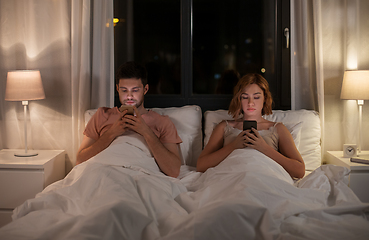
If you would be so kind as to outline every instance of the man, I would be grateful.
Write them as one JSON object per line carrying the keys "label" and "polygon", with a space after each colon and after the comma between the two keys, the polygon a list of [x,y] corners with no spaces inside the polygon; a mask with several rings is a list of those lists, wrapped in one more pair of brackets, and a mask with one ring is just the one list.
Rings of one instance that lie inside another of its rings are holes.
{"label": "man", "polygon": [[140,64],[133,62],[127,62],[120,67],[117,73],[116,80],[116,88],[119,94],[119,98],[122,105],[126,105],[133,106],[135,115],[128,115],[126,110],[120,111],[117,107],[111,108],[101,107],[90,120],[86,127],[83,140],[77,154],[76,164],[79,164],[89,159],[107,148],[115,138],[124,135],[126,131],[130,130],[134,131],[143,136],[158,166],[162,172],[169,176],[178,177],[181,163],[178,146],[181,142],[174,125],[167,116],[163,116],[153,111],[145,109],[144,104],[144,95],[148,92],[147,75],[146,69]]}

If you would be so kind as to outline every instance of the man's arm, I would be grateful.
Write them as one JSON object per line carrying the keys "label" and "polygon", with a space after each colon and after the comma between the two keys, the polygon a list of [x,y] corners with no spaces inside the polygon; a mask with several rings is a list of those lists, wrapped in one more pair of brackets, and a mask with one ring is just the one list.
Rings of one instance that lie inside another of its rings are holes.
{"label": "man's arm", "polygon": [[151,131],[152,134],[149,134],[144,137],[160,169],[167,175],[175,178],[179,176],[181,163],[178,147],[178,144],[172,143],[168,143],[162,144],[155,134]]}
{"label": "man's arm", "polygon": [[126,124],[124,120],[121,118],[125,115],[125,111],[120,118],[112,125],[112,127],[96,140],[93,139],[89,137],[85,136],[84,137],[77,153],[76,164],[76,165],[81,163],[87,160],[96,155],[108,147],[115,138],[123,134],[126,130]]}
{"label": "man's arm", "polygon": [[77,154],[76,165],[81,163],[87,160],[96,155],[102,151],[107,148],[114,139],[113,137],[113,139],[105,133],[105,134],[101,136],[98,140],[95,140],[89,137],[85,136],[84,137],[81,144]]}
{"label": "man's arm", "polygon": [[124,118],[127,123],[127,127],[140,134],[143,136],[161,171],[167,175],[173,177],[178,177],[180,170],[181,162],[179,153],[178,144],[172,143],[167,143],[163,144],[154,133],[151,129],[145,122],[142,118],[140,114],[136,112],[136,116],[132,116],[128,115]]}

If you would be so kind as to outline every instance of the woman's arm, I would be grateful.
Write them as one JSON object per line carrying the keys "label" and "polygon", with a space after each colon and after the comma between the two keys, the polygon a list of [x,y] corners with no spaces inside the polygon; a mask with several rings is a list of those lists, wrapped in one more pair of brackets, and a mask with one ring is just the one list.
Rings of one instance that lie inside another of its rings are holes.
{"label": "woman's arm", "polygon": [[303,160],[299,152],[296,147],[292,136],[286,127],[282,124],[279,124],[276,126],[279,137],[279,152],[277,151],[267,144],[257,131],[254,131],[255,135],[248,135],[252,144],[247,145],[263,153],[281,165],[292,177],[297,178],[302,178],[305,173],[305,165]]}
{"label": "woman's arm", "polygon": [[281,154],[286,157],[281,162],[280,164],[289,172],[292,177],[298,178],[302,178],[305,174],[305,165],[303,159],[296,146],[293,139],[291,134],[287,128],[282,124],[280,124],[276,125],[279,136],[279,150]]}
{"label": "woman's arm", "polygon": [[197,161],[197,171],[201,172],[205,172],[209,168],[217,166],[221,162],[233,151],[236,149],[245,147],[244,142],[244,132],[241,132],[234,141],[227,145],[223,147],[224,135],[224,129],[226,125],[226,121],[223,121],[217,125],[213,131],[210,138],[208,143],[203,150],[200,155]]}

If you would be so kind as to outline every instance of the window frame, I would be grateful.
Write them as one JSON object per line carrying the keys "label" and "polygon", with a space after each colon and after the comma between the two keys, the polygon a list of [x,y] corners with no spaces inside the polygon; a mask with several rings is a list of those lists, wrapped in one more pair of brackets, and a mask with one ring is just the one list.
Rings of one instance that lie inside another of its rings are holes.
{"label": "window frame", "polygon": [[[193,61],[192,57],[193,39],[193,0],[180,0],[181,12],[181,94],[147,94],[145,97],[145,107],[151,108],[156,107],[164,108],[165,107],[178,107],[186,105],[197,105],[201,107],[202,111],[222,109],[228,109],[232,95],[218,94],[193,94]],[[275,9],[275,45],[274,52],[275,58],[274,62],[276,67],[276,78],[277,94],[273,95],[274,104],[273,109],[286,110],[291,109],[291,79],[290,48],[286,48],[286,39],[284,35],[284,28],[290,29],[290,4],[289,0],[266,0],[269,1],[274,1]],[[115,100],[116,106],[120,105],[119,100],[116,95]]]}

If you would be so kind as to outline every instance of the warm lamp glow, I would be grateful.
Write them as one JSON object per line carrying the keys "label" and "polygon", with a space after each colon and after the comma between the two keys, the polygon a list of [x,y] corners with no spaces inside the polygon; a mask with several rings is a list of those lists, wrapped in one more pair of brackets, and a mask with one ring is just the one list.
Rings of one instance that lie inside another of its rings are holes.
{"label": "warm lamp glow", "polygon": [[362,133],[362,107],[364,103],[364,100],[369,100],[369,70],[354,70],[352,71],[345,71],[342,85],[341,94],[341,99],[353,100],[357,100],[359,108],[359,129],[358,136],[359,134],[358,152],[361,153],[362,139],[363,134]]}
{"label": "warm lamp glow", "polygon": [[8,72],[7,77],[6,89],[5,96],[5,101],[22,101],[22,105],[24,106],[24,133],[25,147],[25,151],[20,153],[15,153],[15,156],[20,157],[30,157],[38,155],[36,152],[29,153],[27,147],[27,108],[29,100],[35,100],[44,99],[45,97],[44,91],[41,78],[40,72],[36,70],[24,70],[22,71],[14,71]]}
{"label": "warm lamp glow", "polygon": [[340,99],[355,100],[369,100],[369,71],[367,70],[360,70],[354,71],[355,70],[351,71],[345,71],[342,86],[341,95]]}
{"label": "warm lamp glow", "polygon": [[7,76],[7,80],[5,98],[6,101],[18,101],[37,100],[45,98],[44,90],[42,84],[41,76],[39,71],[35,70],[24,70],[22,71],[14,71],[8,72]]}

